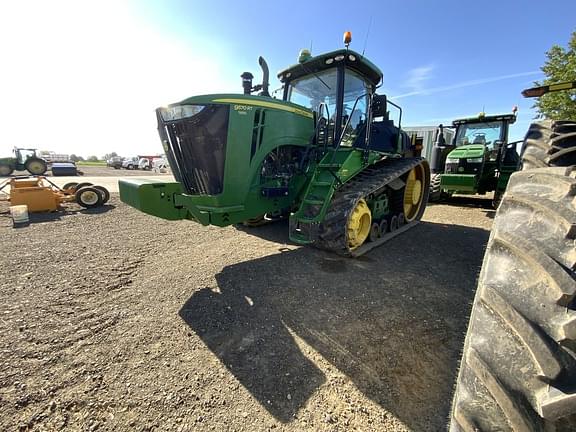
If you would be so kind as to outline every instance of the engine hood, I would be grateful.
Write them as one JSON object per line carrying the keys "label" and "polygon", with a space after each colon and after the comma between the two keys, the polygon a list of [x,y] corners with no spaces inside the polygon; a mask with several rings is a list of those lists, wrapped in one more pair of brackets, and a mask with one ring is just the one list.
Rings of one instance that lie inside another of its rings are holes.
{"label": "engine hood", "polygon": [[453,150],[449,153],[447,157],[453,159],[472,158],[476,158],[483,157],[485,153],[486,147],[481,144],[474,144],[470,145],[461,146]]}

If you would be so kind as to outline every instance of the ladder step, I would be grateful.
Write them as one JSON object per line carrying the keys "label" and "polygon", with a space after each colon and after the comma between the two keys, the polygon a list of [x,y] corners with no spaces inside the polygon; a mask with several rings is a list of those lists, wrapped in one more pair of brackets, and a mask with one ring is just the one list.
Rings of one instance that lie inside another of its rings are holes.
{"label": "ladder step", "polygon": [[311,183],[313,184],[311,185],[316,186],[331,186],[332,184],[332,182],[326,181],[315,181]]}
{"label": "ladder step", "polygon": [[341,166],[340,164],[334,163],[324,163],[318,164],[318,167],[323,168],[340,168]]}
{"label": "ladder step", "polygon": [[323,200],[305,199],[304,202],[310,204],[315,204],[322,205],[324,204],[324,200]]}

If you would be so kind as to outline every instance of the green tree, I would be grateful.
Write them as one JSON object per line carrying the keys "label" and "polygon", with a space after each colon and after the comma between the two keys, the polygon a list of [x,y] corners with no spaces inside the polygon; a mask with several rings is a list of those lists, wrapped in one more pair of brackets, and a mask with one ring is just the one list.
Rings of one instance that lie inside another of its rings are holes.
{"label": "green tree", "polygon": [[82,161],[84,159],[80,156],[78,156],[74,154],[71,154],[70,156],[70,160],[74,162]]}
{"label": "green tree", "polygon": [[[576,32],[573,32],[567,48],[555,45],[546,53],[547,60],[541,69],[547,77],[543,81],[534,83],[538,86],[576,80]],[[539,112],[538,116],[558,120],[565,120],[567,119],[576,120],[576,90],[563,91],[551,92],[544,95],[537,100],[534,106]]]}
{"label": "green tree", "polygon": [[118,157],[118,154],[116,152],[112,152],[104,155],[103,160],[108,160],[114,157]]}
{"label": "green tree", "polygon": [[89,156],[87,160],[91,162],[97,162],[99,160],[97,156]]}

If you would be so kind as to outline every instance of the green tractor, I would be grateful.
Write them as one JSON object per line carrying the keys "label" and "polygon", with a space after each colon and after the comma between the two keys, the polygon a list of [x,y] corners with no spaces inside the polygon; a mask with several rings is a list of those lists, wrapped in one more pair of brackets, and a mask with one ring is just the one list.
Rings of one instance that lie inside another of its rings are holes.
{"label": "green tractor", "polygon": [[0,158],[0,177],[6,177],[11,175],[15,171],[27,171],[33,175],[43,175],[47,170],[47,164],[45,160],[37,156],[36,149],[27,149],[14,147],[13,152],[15,157]]}
{"label": "green tractor", "polygon": [[[122,201],[144,212],[170,220],[189,219],[205,225],[224,226],[243,223],[252,224],[289,216],[289,237],[298,244],[310,244],[344,255],[359,255],[416,224],[422,216],[427,202],[430,177],[428,164],[420,155],[420,150],[400,128],[401,108],[375,92],[383,76],[381,70],[362,55],[348,49],[349,35],[345,39],[346,48],[316,56],[303,49],[297,63],[279,72],[278,77],[282,84],[283,96],[281,100],[273,98],[268,93],[268,68],[263,58],[258,59],[263,71],[263,83],[253,87],[251,72],[242,73],[243,94],[218,94],[195,96],[156,110],[161,141],[177,181],[173,183],[133,179],[120,180],[119,187]],[[388,107],[394,106],[399,112],[398,127],[390,119]]]}
{"label": "green tractor", "polygon": [[494,191],[493,205],[497,206],[505,190],[511,174],[519,169],[520,159],[516,150],[516,146],[520,141],[507,143],[509,126],[516,121],[515,108],[513,114],[493,115],[488,116],[482,113],[477,117],[460,119],[453,121],[452,126],[455,130],[454,138],[451,144],[447,145],[444,139],[443,126],[439,126],[436,140],[431,157],[431,180],[430,201],[436,201],[450,196],[455,193],[462,194],[484,194]]}

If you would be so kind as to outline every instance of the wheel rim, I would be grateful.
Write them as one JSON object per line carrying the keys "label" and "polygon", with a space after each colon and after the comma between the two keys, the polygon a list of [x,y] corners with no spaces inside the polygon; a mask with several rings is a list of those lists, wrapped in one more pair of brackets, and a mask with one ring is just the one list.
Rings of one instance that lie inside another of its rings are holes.
{"label": "wheel rim", "polygon": [[423,167],[420,165],[411,170],[406,181],[406,184],[403,203],[404,213],[404,218],[407,223],[415,219],[419,214],[424,198],[424,190],[423,186],[425,182],[425,175]]}
{"label": "wheel rim", "polygon": [[370,234],[371,226],[371,212],[365,200],[361,198],[356,205],[348,220],[347,226],[348,242],[348,247],[352,250],[357,248],[363,244]]}
{"label": "wheel rim", "polygon": [[28,171],[32,173],[33,174],[42,174],[44,171],[44,166],[41,162],[37,161],[31,161],[28,165]]}
{"label": "wheel rim", "polygon": [[91,191],[86,191],[81,194],[81,200],[84,204],[89,205],[93,205],[97,203],[99,198],[99,194],[97,192]]}

